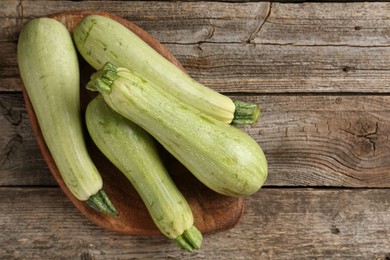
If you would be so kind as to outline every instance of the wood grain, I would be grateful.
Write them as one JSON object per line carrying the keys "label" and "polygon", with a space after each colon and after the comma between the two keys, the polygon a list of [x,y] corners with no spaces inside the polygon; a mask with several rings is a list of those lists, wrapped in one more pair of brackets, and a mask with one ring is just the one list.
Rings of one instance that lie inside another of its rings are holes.
{"label": "wood grain", "polygon": [[[0,21],[3,21],[0,40],[7,41],[17,40],[18,35],[22,25],[28,20],[35,17],[46,16],[53,13],[68,11],[103,11],[115,14],[127,19],[146,29],[151,29],[152,36],[163,35],[165,41],[175,41],[179,37],[192,35],[190,39],[204,39],[210,32],[211,26],[221,27],[222,32],[228,33],[234,30],[242,35],[243,39],[247,37],[248,30],[255,30],[266,16],[269,8],[269,3],[242,3],[239,5],[232,3],[204,2],[201,1],[197,3],[189,2],[180,2],[155,1],[155,3],[145,8],[144,3],[137,1],[115,1],[108,3],[105,1],[81,1],[76,4],[72,1],[28,1],[7,0],[0,2],[0,7],[4,7],[0,12]],[[234,12],[229,11],[234,8]],[[152,33],[158,33],[158,35]]]}
{"label": "wood grain", "polygon": [[259,33],[253,38],[252,42],[256,44],[264,44],[314,46],[337,46],[368,47],[379,46],[390,47],[390,42],[388,37],[380,37],[380,35],[389,35],[390,31],[390,4],[381,2],[365,3],[326,3],[281,4],[273,3],[269,17]]}
{"label": "wood grain", "polygon": [[[23,99],[20,94],[2,94],[0,97],[0,144],[0,186],[27,185],[57,185],[50,175],[42,156],[40,154],[35,137],[32,132],[30,121],[27,115]],[[29,172],[29,174],[24,173]]]}
{"label": "wood grain", "polygon": [[108,5],[107,1],[81,1],[76,4],[72,1],[27,1],[5,0],[0,3],[0,19],[2,26],[0,37],[2,41],[8,41],[17,40],[18,34],[23,23],[32,18],[63,11],[73,11],[88,10],[105,11],[119,15],[136,23],[163,42],[187,43],[208,42],[252,43],[304,45],[333,45],[374,46],[390,46],[387,36],[389,32],[390,14],[390,3],[304,3],[296,4],[257,2],[236,3],[216,2],[206,2],[156,1],[146,9],[141,1],[112,1]]}
{"label": "wood grain", "polygon": [[243,128],[264,148],[270,167],[269,184],[293,186],[323,186],[366,187],[390,187],[390,129],[388,96],[314,96],[273,96],[251,97],[248,100],[257,102],[263,109],[262,117],[259,123],[252,127]]}
{"label": "wood grain", "polygon": [[[299,4],[265,3],[228,3],[214,2],[210,3],[200,2],[156,2],[146,10],[142,2],[108,2],[85,1],[76,3],[69,1],[5,1],[0,4],[5,6],[0,12],[0,23],[4,27],[0,32],[0,91],[21,91],[16,60],[16,40],[23,24],[29,19],[64,10],[106,10],[124,17],[140,26],[166,45],[195,79],[218,91],[226,93],[240,92],[265,93],[301,93],[305,92],[330,93],[389,93],[390,77],[390,44],[388,36],[390,32],[389,3],[305,3]],[[233,7],[235,12],[229,12]]]}
{"label": "wood grain", "polygon": [[390,47],[380,47],[360,48],[344,46],[308,46],[231,44],[219,44],[203,43],[200,48],[196,45],[187,45],[183,46],[171,45],[166,45],[181,62],[192,77],[206,85],[220,92],[227,93],[241,92],[246,93],[332,93],[381,93],[388,94],[390,90]]}
{"label": "wood grain", "polygon": [[[256,125],[240,128],[257,141],[265,151],[269,164],[269,174],[266,185],[275,186],[313,186],[366,187],[390,187],[390,111],[390,96],[327,96],[307,95],[303,96],[287,95],[264,95],[260,96],[231,96],[232,98],[245,100],[258,103],[262,110],[262,116]],[[6,162],[1,165],[2,178],[0,178],[0,185],[52,185],[52,179],[43,177],[47,172],[32,133],[23,103],[21,94],[1,94],[0,99],[3,109],[0,115],[0,125],[5,126],[0,128],[0,142],[1,154],[6,154],[13,151]],[[32,177],[26,173],[42,173],[41,178]],[[21,136],[23,145],[15,140],[15,136]],[[10,119],[10,115],[16,118],[22,119]]]}
{"label": "wood grain", "polygon": [[201,251],[191,254],[179,249],[170,239],[151,237],[132,237],[105,231],[95,226],[81,216],[69,201],[64,197],[59,189],[51,188],[20,189],[12,188],[0,188],[0,226],[2,231],[0,235],[0,256],[5,259],[113,259],[245,259],[293,259],[297,258],[338,259],[388,259],[390,250],[390,198],[388,189],[378,189],[368,190],[364,189],[350,190],[326,189],[263,189],[249,199],[245,216],[240,224],[227,232],[205,235]]}

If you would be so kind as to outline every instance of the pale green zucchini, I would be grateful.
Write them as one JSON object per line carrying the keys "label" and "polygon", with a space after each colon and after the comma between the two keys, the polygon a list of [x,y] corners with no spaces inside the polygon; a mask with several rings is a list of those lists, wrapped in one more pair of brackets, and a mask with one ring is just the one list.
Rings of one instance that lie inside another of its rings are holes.
{"label": "pale green zucchini", "polygon": [[229,98],[199,83],[174,65],[158,53],[135,34],[124,26],[116,21],[107,17],[96,15],[91,15],[82,20],[76,27],[73,32],[73,37],[77,48],[86,61],[96,69],[100,69],[107,61],[119,67],[124,67],[129,69],[136,74],[151,81],[155,82],[157,86],[162,88],[182,101],[211,116],[223,122],[237,124],[252,124],[258,120],[260,113],[259,107],[254,104],[243,102],[234,102]]}
{"label": "pale green zucchini", "polygon": [[154,222],[161,232],[168,237],[176,240],[179,245],[188,251],[192,251],[199,248],[202,240],[202,235],[193,224],[194,221],[191,209],[183,196],[173,182],[163,164],[160,158],[152,137],[144,130],[132,122],[112,110],[105,102],[102,96],[99,95],[89,103],[86,112],[86,122],[88,130],[93,140],[97,146],[102,152],[129,180],[135,188],[144,202]]}
{"label": "pale green zucchini", "polygon": [[103,69],[92,75],[92,79],[87,85],[88,89],[101,92],[107,104],[115,111],[142,127],[154,137],[174,156],[202,182],[211,189],[222,194],[233,196],[246,196],[258,191],[267,178],[267,162],[263,152],[257,143],[248,135],[242,131],[232,126],[217,120],[197,110],[162,90],[153,86],[154,83],[137,76],[125,68],[118,68],[108,63]]}
{"label": "pale green zucchini", "polygon": [[17,49],[18,63],[21,77],[36,114],[43,137],[66,185],[74,196],[81,201],[86,201],[89,205],[98,210],[115,215],[116,211],[102,188],[102,179],[88,154],[83,135],[81,120],[79,100],[79,67],[75,48],[70,34],[63,24],[53,19],[47,18],[38,18],[26,23],[19,37]]}

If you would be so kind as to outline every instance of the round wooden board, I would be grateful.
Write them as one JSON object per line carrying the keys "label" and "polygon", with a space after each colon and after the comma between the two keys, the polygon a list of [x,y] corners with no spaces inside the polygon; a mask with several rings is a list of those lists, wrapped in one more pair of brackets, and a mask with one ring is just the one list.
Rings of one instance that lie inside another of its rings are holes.
{"label": "round wooden board", "polygon": [[[23,92],[28,113],[31,120],[33,130],[42,153],[49,168],[62,190],[83,215],[97,225],[112,231],[133,235],[161,235],[151,218],[145,206],[135,190],[130,183],[100,152],[93,143],[85,129],[86,142],[91,156],[102,176],[104,184],[104,189],[119,212],[119,217],[115,217],[102,213],[96,212],[84,203],[76,199],[66,187],[42,136],[37,119],[27,94],[23,86]],[[196,227],[203,233],[208,233],[226,230],[235,226],[239,221],[244,211],[245,203],[243,198],[230,197],[218,194],[210,190],[192,176],[190,172],[160,146],[159,148],[164,162],[173,179],[189,203],[193,212]],[[87,15],[96,14],[109,17],[121,23],[131,30],[162,55],[184,71],[182,66],[166,48],[150,35],[134,24],[120,17],[107,13],[101,12],[82,11],[78,12],[64,12],[48,16],[63,23],[71,33],[78,23]],[[80,69],[81,111],[83,116],[87,104],[96,94],[85,90],[85,86],[94,70],[79,56]]]}

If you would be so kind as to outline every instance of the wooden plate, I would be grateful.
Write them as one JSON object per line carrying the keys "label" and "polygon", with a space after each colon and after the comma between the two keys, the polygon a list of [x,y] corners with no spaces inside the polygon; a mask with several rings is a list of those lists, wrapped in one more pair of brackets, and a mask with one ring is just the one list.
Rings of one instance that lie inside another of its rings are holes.
{"label": "wooden plate", "polygon": [[[97,212],[75,198],[66,187],[42,136],[36,117],[26,91],[23,86],[23,92],[27,109],[37,141],[48,167],[61,188],[66,195],[85,217],[97,225],[112,231],[133,235],[161,235],[151,218],[144,204],[130,183],[100,152],[93,143],[84,127],[86,141],[91,156],[102,176],[104,184],[104,189],[119,212],[120,217],[113,217],[106,214]],[[203,185],[196,179],[176,160],[168,153],[160,147],[162,157],[170,174],[190,205],[195,219],[195,224],[202,233],[208,233],[230,229],[238,223],[244,211],[244,199],[229,197],[215,193]],[[182,66],[166,48],[150,35],[134,24],[115,15],[101,12],[65,12],[51,15],[50,17],[56,19],[64,24],[71,32],[83,17],[92,14],[97,14],[109,17],[121,23],[131,30],[162,55],[184,71]],[[83,115],[88,102],[97,94],[85,90],[85,86],[94,70],[79,56],[80,68],[81,107]]]}

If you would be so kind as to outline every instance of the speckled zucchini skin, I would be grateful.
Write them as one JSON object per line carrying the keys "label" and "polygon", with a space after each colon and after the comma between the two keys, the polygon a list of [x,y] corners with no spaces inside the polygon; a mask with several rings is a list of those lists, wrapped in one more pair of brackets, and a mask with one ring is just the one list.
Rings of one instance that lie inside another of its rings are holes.
{"label": "speckled zucchini skin", "polygon": [[90,89],[101,91],[105,101],[115,111],[142,127],[153,136],[174,156],[196,176],[200,181],[213,190],[222,194],[232,196],[247,196],[257,192],[266,180],[268,168],[266,158],[260,146],[248,135],[239,129],[215,119],[197,110],[157,87],[153,86],[154,83],[141,78],[124,68],[118,68],[114,71],[107,68],[98,72],[93,76],[93,80],[86,86]]}
{"label": "speckled zucchini skin", "polygon": [[21,32],[18,43],[18,63],[21,77],[36,114],[44,139],[65,183],[73,195],[80,200],[87,200],[91,196],[97,193],[102,187],[102,180],[87,151],[83,136],[79,103],[79,67],[75,48],[70,34],[63,24],[53,19],[47,18],[37,18],[27,23]]}
{"label": "speckled zucchini skin", "polygon": [[225,123],[229,123],[234,119],[235,105],[231,99],[201,84],[193,79],[162,56],[136,35],[124,26],[112,19],[103,16],[95,15],[91,15],[82,20],[73,31],[73,38],[78,50],[86,61],[96,69],[101,69],[107,61],[117,66],[128,68],[142,77],[158,83],[157,86],[174,95],[179,99],[201,111]]}
{"label": "speckled zucchini skin", "polygon": [[100,95],[89,103],[86,112],[86,122],[88,130],[94,142],[102,152],[129,180],[135,188],[144,202],[154,221],[157,226],[162,233],[171,238],[176,238],[193,225],[193,216],[190,207],[170,177],[163,164],[160,158],[152,137],[143,129],[114,111],[104,102],[103,97]]}

